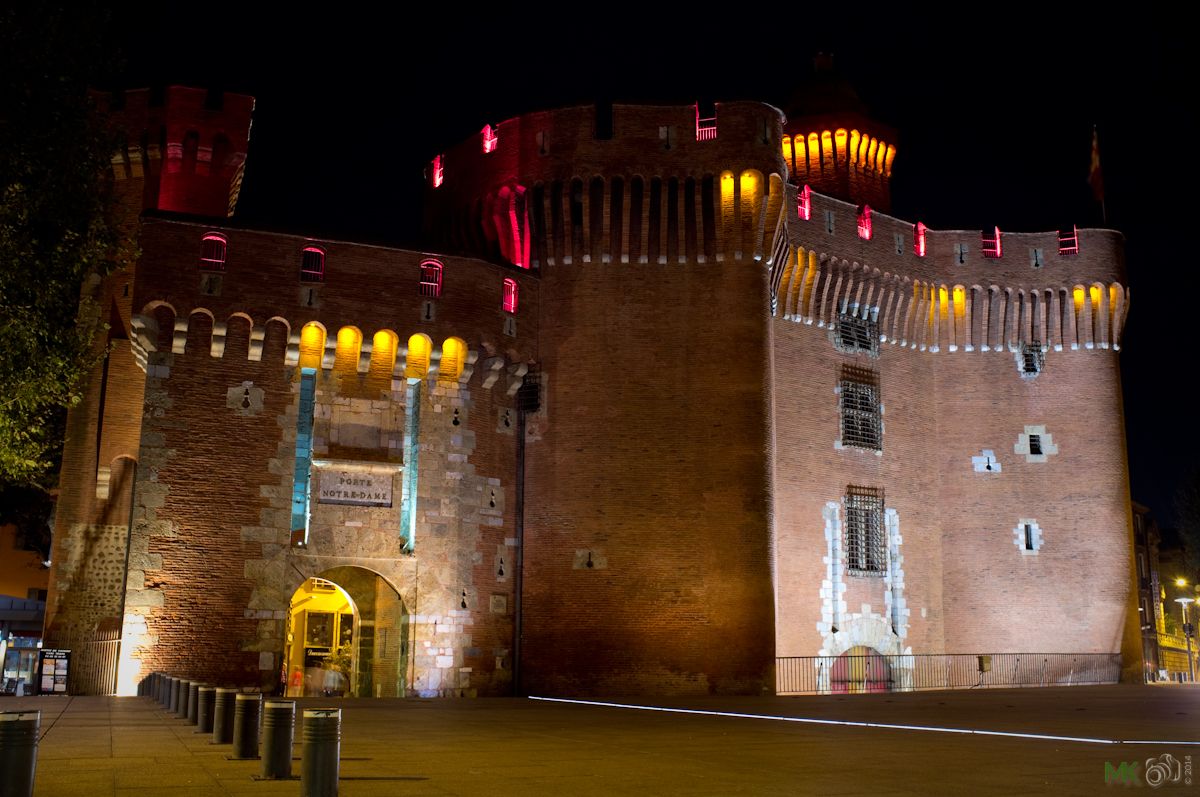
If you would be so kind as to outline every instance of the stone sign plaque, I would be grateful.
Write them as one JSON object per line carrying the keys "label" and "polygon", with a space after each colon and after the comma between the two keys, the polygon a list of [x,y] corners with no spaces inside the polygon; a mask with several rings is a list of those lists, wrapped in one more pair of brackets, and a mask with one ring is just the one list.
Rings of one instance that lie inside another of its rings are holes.
{"label": "stone sign plaque", "polygon": [[319,472],[319,503],[387,507],[392,507],[392,472],[382,472],[323,470]]}

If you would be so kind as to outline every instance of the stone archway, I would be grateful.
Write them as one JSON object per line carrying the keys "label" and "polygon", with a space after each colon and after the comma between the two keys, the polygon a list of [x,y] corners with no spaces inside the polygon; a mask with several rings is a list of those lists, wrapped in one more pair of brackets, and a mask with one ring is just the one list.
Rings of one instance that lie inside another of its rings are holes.
{"label": "stone archway", "polygon": [[891,669],[886,658],[873,648],[861,645],[853,647],[836,657],[831,666],[829,687],[831,692],[841,693],[885,692],[892,691],[892,678]]}
{"label": "stone archway", "polygon": [[292,696],[312,696],[399,697],[405,695],[407,687],[409,616],[397,590],[376,572],[356,566],[339,566],[324,570],[303,582],[293,595],[289,607],[284,652],[287,695]]}

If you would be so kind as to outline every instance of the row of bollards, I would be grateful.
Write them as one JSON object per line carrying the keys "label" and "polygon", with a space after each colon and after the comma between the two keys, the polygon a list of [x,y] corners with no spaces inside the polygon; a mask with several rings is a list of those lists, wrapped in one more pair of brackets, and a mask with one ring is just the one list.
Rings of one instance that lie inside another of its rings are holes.
{"label": "row of bollards", "polygon": [[[261,741],[261,779],[287,779],[292,777],[292,751],[294,743],[295,700],[264,699],[260,693],[209,685],[155,672],[139,687],[138,694],[156,699],[169,713],[198,726],[197,733],[210,733],[214,744],[233,744],[233,759],[258,759]],[[341,709],[305,709],[303,713],[301,771],[301,797],[334,797],[338,791]]]}
{"label": "row of bollards", "polygon": [[32,797],[36,765],[38,737],[40,728],[40,711],[0,712],[0,797]]}

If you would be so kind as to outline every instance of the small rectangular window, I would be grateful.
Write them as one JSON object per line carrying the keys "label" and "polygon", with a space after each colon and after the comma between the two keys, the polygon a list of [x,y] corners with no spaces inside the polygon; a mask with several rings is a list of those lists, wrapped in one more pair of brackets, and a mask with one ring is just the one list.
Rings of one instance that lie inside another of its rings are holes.
{"label": "small rectangular window", "polygon": [[1077,226],[1073,226],[1070,231],[1064,231],[1060,230],[1058,234],[1059,255],[1075,255],[1079,253],[1079,246]]}
{"label": "small rectangular window", "polygon": [[835,347],[845,353],[866,353],[874,356],[878,355],[879,336],[877,323],[867,318],[861,318],[855,315],[844,313],[839,313],[838,322],[834,329],[835,333]]}
{"label": "small rectangular window", "polygon": [[960,265],[966,264],[966,260],[968,249],[966,243],[955,243],[955,250],[957,263]]}
{"label": "small rectangular window", "polygon": [[1001,232],[997,226],[991,236],[986,233],[981,233],[981,250],[984,257],[992,259],[1000,258],[1002,254]]}
{"label": "small rectangular window", "polygon": [[442,274],[443,268],[441,263],[435,260],[426,260],[420,264],[420,272],[419,295],[429,298],[439,298],[442,285]]}
{"label": "small rectangular window", "polygon": [[824,213],[826,233],[830,234],[834,234],[834,211],[826,209]]}
{"label": "small rectangular window", "polygon": [[432,187],[436,188],[441,186],[444,181],[444,155],[436,155],[431,163],[430,172],[430,176]]}
{"label": "small rectangular window", "polygon": [[324,251],[316,247],[307,247],[302,252],[302,256],[300,272],[300,281],[305,282],[323,282],[324,273],[325,255]]}
{"label": "small rectangular window", "polygon": [[1033,525],[1026,523],[1023,528],[1024,534],[1024,546],[1025,550],[1035,550]]}
{"label": "small rectangular window", "polygon": [[[919,222],[914,226],[914,253],[919,257],[924,257],[926,254],[926,235],[927,227],[923,223]],[[962,254],[965,256],[965,249]],[[960,260],[960,263],[964,261]]]}
{"label": "small rectangular window", "polygon": [[502,304],[504,312],[516,314],[518,305],[518,286],[515,280],[510,278],[505,278],[503,282],[503,297]]}
{"label": "small rectangular window", "polygon": [[882,428],[880,394],[878,376],[870,370],[843,365],[839,387],[839,398],[841,421],[841,442],[843,446],[878,451],[882,449],[881,440]]}
{"label": "small rectangular window", "polygon": [[1030,265],[1034,268],[1040,268],[1045,265],[1043,248],[1034,247],[1030,249]]}
{"label": "small rectangular window", "polygon": [[1043,453],[1041,438],[1040,434],[1029,434],[1029,451],[1030,455],[1042,455]]}
{"label": "small rectangular window", "polygon": [[885,576],[887,569],[887,545],[884,520],[884,494],[882,489],[848,485],[844,499],[846,514],[846,552],[848,568],[851,575],[878,577]]}
{"label": "small rectangular window", "polygon": [[227,242],[225,236],[215,233],[210,233],[203,236],[202,241],[200,263],[201,269],[213,271],[223,271],[225,267]]}
{"label": "small rectangular window", "polygon": [[717,113],[716,104],[711,102],[698,102],[695,107],[696,111],[696,141],[708,141],[717,139]]}
{"label": "small rectangular window", "polygon": [[1022,345],[1021,352],[1022,375],[1032,377],[1040,373],[1044,366],[1044,355],[1040,341],[1032,340]]}
{"label": "small rectangular window", "polygon": [[902,233],[896,232],[894,235],[894,246],[896,255],[904,255],[904,238]]}
{"label": "small rectangular window", "polygon": [[868,240],[872,239],[872,223],[871,210],[869,206],[864,205],[859,211],[857,223],[858,231],[858,235],[861,239]]}
{"label": "small rectangular window", "polygon": [[810,186],[806,185],[798,192],[798,217],[803,220],[810,220],[811,216],[811,190]]}

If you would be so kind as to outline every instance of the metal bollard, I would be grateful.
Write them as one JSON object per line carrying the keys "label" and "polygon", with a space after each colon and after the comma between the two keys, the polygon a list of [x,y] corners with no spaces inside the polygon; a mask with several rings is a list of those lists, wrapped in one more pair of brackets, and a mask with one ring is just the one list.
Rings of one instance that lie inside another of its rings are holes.
{"label": "metal bollard", "polygon": [[156,680],[155,689],[153,694],[154,700],[161,705],[162,701],[162,696],[164,684],[166,683],[164,674],[160,673],[156,673]]}
{"label": "metal bollard", "polygon": [[264,702],[262,729],[262,762],[261,777],[265,779],[285,779],[291,777],[291,762],[294,739],[295,701],[285,700],[268,700]]}
{"label": "metal bollard", "polygon": [[166,707],[169,713],[177,713],[179,697],[180,679],[176,677],[171,677],[171,688],[168,702]]}
{"label": "metal bollard", "polygon": [[303,713],[302,748],[301,797],[336,797],[338,790],[340,744],[340,709],[305,709]]}
{"label": "metal bollard", "polygon": [[211,734],[213,729],[213,714],[215,689],[211,686],[203,685],[198,688],[197,707],[197,733]]}
{"label": "metal bollard", "polygon": [[216,688],[214,695],[213,724],[213,744],[228,744],[232,742],[234,728],[235,698],[238,690],[233,688]]}
{"label": "metal bollard", "polygon": [[200,682],[196,681],[190,682],[187,703],[186,718],[190,724],[197,724],[198,704],[198,693],[200,686]]}
{"label": "metal bollard", "polygon": [[0,797],[31,797],[33,792],[40,724],[40,711],[0,712],[0,788]]}
{"label": "metal bollard", "polygon": [[249,759],[258,758],[259,737],[262,697],[261,693],[240,693],[236,695],[233,737],[233,758]]}
{"label": "metal bollard", "polygon": [[174,713],[176,717],[181,719],[186,718],[187,707],[187,703],[191,681],[187,679],[181,679],[179,689],[179,697],[174,709]]}

